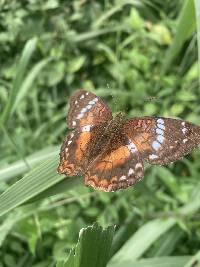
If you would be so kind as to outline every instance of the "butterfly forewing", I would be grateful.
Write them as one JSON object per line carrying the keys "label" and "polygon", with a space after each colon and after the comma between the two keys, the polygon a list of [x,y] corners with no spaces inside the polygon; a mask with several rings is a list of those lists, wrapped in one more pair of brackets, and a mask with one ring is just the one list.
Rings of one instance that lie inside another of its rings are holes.
{"label": "butterfly forewing", "polygon": [[135,144],[128,140],[124,143],[121,139],[116,142],[116,140],[111,140],[111,142],[108,146],[106,150],[101,153],[89,166],[85,176],[85,184],[91,186],[96,189],[109,192],[110,191],[115,191],[119,189],[126,188],[134,184],[143,177],[144,172],[143,168],[143,164],[138,151]]}
{"label": "butterfly forewing", "polygon": [[112,119],[112,115],[111,111],[107,105],[98,97],[94,94],[90,92],[84,90],[80,90],[76,92],[75,92],[71,99],[70,104],[67,121],[69,129],[70,128],[76,128],[88,125],[96,125],[107,121]]}
{"label": "butterfly forewing", "polygon": [[163,165],[173,162],[179,159],[190,152],[200,144],[200,127],[191,123],[187,122],[183,120],[167,118],[155,117],[145,117],[141,118],[138,118],[127,121],[124,126],[124,130],[129,138],[135,143],[138,148],[140,152],[142,157],[147,161],[152,164],[156,164]]}

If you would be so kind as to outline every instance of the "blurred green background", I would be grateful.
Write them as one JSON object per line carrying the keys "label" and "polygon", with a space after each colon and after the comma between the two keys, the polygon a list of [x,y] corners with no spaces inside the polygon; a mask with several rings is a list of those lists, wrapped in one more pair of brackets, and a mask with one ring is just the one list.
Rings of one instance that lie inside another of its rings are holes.
{"label": "blurred green background", "polygon": [[[196,31],[200,25],[200,2],[191,0],[184,1],[138,0],[127,1],[113,0],[96,1],[82,0],[71,1],[55,0],[40,1],[36,0],[11,1],[1,0],[0,6],[0,152],[0,199],[0,267],[27,266],[41,267],[52,266],[57,262],[66,258],[71,248],[76,244],[80,229],[97,221],[103,226],[115,224],[116,228],[112,247],[111,256],[115,255],[109,266],[164,266],[163,263],[170,263],[165,266],[199,266],[195,258],[196,265],[188,265],[189,258],[198,253],[200,248],[200,150],[195,151],[180,161],[167,167],[147,166],[144,179],[134,187],[114,193],[103,193],[83,186],[83,178],[65,178],[56,174],[56,170],[60,145],[68,131],[65,121],[69,99],[74,90],[81,88],[89,90],[101,97],[108,103],[114,114],[119,111],[125,112],[127,117],[149,115],[178,117],[200,125],[200,97],[197,49],[200,32]],[[140,260],[146,257],[152,261]]]}

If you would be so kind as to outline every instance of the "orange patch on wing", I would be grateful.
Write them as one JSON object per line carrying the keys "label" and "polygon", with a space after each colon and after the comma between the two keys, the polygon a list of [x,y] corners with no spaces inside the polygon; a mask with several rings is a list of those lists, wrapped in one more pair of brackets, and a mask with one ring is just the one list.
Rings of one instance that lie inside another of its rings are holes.
{"label": "orange patch on wing", "polygon": [[123,165],[128,157],[130,156],[130,153],[127,147],[123,146],[122,146],[116,150],[112,152],[108,155],[98,164],[97,163],[96,169],[101,170],[109,170],[116,166]]}
{"label": "orange patch on wing", "polygon": [[136,145],[139,151],[141,152],[151,149],[150,144],[149,146],[148,140],[152,139],[151,138],[151,135],[149,133],[143,132],[145,133],[142,133],[134,138],[133,141]]}
{"label": "orange patch on wing", "polygon": [[82,160],[83,156],[83,152],[86,150],[88,142],[89,142],[91,137],[91,133],[89,132],[82,132],[80,136],[76,142],[77,145],[75,153],[75,157],[78,161]]}
{"label": "orange patch on wing", "polygon": [[100,182],[98,184],[99,187],[103,188],[107,188],[109,183],[108,180],[104,179],[102,180],[100,180]]}
{"label": "orange patch on wing", "polygon": [[103,105],[99,102],[96,102],[98,103],[94,105],[89,111],[85,113],[83,118],[80,121],[80,126],[90,125],[94,124],[94,121],[96,121],[98,116],[98,118],[99,122],[104,121],[103,117],[100,117],[106,112],[106,108],[102,106]]}

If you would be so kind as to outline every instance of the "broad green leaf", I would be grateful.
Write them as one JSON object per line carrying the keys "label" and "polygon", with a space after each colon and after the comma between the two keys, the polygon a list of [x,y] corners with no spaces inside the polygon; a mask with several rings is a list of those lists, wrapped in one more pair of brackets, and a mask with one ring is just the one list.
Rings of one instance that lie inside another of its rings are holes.
{"label": "broad green leaf", "polygon": [[112,241],[114,233],[114,226],[110,226],[104,229],[97,224],[95,224],[86,228],[81,229],[79,235],[79,239],[75,249],[71,250],[70,254],[68,258],[65,262],[61,262],[57,264],[57,267],[106,267],[109,258]]}
{"label": "broad green leaf", "polygon": [[17,97],[17,96],[21,89],[23,81],[24,81],[25,74],[27,70],[28,65],[36,47],[37,40],[35,37],[27,42],[22,53],[22,55],[20,61],[18,65],[16,76],[14,82],[13,80],[13,85],[11,89],[9,98],[6,106],[0,118],[0,125],[4,125],[12,114],[14,110],[15,104]]}
{"label": "broad green leaf", "polygon": [[169,49],[166,54],[165,59],[163,62],[163,72],[165,73],[169,68],[171,64],[180,51],[184,43],[187,39],[191,37],[191,36],[194,32],[196,27],[195,14],[194,0],[185,0],[184,4],[178,19],[177,24],[176,31],[173,42],[172,43]]}
{"label": "broad green leaf", "polygon": [[9,188],[4,193],[0,195],[0,216],[4,214],[18,206],[28,201],[37,196],[49,188],[52,193],[52,187],[60,182],[64,180],[69,181],[65,183],[65,187],[61,186],[62,191],[66,191],[71,189],[78,184],[80,184],[80,178],[78,177],[72,178],[68,178],[63,175],[58,175],[56,169],[57,171],[58,160],[56,157],[45,162],[32,170],[27,174],[20,180],[14,184]]}
{"label": "broad green leaf", "polygon": [[108,267],[116,267],[120,266],[127,267],[183,267],[183,265],[192,257],[188,256],[174,256],[170,257],[160,257],[156,258],[142,259],[138,261],[135,261],[135,262],[131,260],[124,262],[123,265],[112,265],[108,264]]}

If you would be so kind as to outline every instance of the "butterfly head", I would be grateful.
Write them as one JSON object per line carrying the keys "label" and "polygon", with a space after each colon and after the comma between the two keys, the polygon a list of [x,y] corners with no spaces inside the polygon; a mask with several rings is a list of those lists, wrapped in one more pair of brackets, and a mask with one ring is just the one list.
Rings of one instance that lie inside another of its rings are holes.
{"label": "butterfly head", "polygon": [[119,112],[114,119],[111,120],[109,127],[110,132],[116,133],[120,131],[125,121],[125,120],[124,116],[122,112]]}
{"label": "butterfly head", "polygon": [[113,119],[119,123],[122,122],[120,123],[124,122],[124,117],[125,119],[123,112],[118,112],[120,113],[117,113],[115,118]]}

